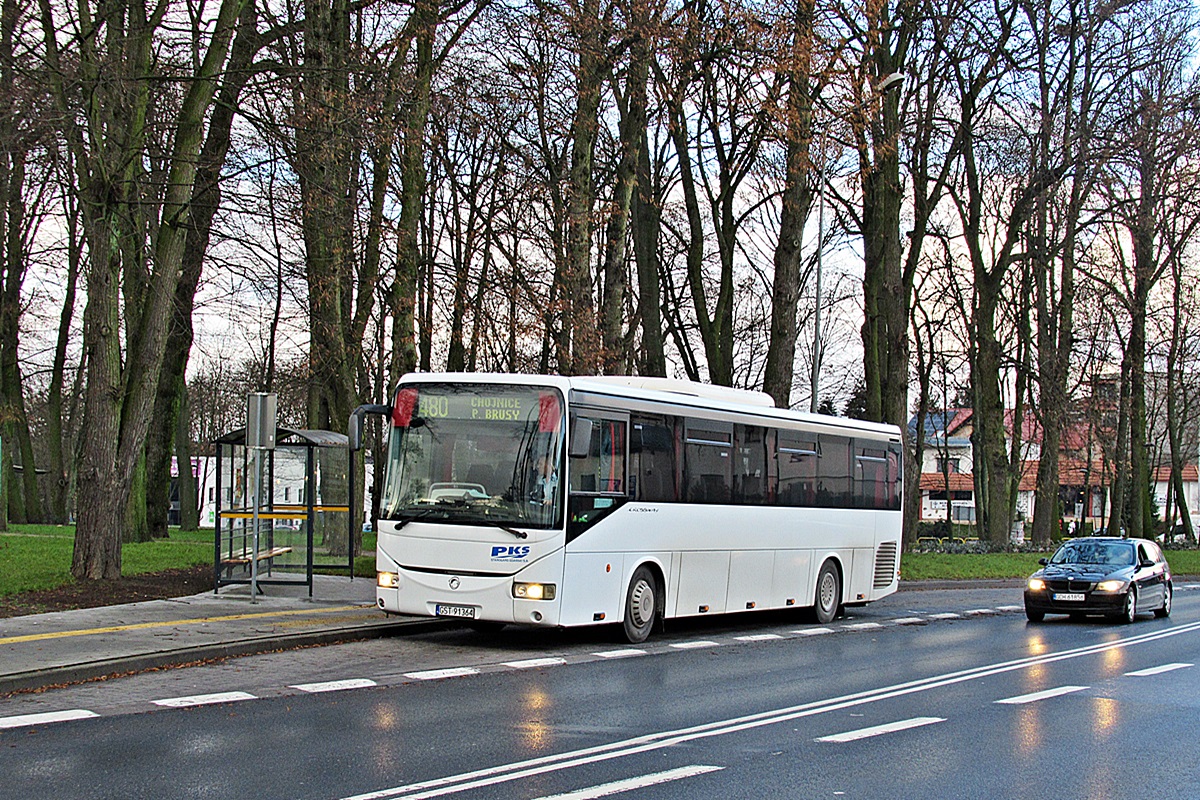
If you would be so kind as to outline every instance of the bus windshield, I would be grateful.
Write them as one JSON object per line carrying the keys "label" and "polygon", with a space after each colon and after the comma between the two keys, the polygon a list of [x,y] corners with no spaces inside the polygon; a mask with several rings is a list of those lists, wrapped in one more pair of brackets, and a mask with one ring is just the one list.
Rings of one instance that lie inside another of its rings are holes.
{"label": "bus windshield", "polygon": [[394,404],[385,482],[380,509],[381,519],[405,522],[415,519],[462,524],[514,526],[545,529],[562,525],[564,483],[560,489],[563,443],[563,404],[561,394],[554,388],[487,384],[419,384],[400,388]]}

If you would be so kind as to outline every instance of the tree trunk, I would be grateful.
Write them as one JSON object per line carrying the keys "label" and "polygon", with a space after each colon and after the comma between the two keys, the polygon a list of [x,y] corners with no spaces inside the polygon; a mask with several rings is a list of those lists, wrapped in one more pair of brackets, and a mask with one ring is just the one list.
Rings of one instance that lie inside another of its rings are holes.
{"label": "tree trunk", "polygon": [[771,324],[764,374],[763,390],[773,398],[777,407],[788,408],[790,404],[797,337],[797,310],[800,292],[803,234],[812,204],[812,97],[809,83],[812,64],[814,0],[796,0],[792,32],[792,49],[786,69],[788,90],[786,129],[786,170],[777,243],[773,258],[773,268]]}

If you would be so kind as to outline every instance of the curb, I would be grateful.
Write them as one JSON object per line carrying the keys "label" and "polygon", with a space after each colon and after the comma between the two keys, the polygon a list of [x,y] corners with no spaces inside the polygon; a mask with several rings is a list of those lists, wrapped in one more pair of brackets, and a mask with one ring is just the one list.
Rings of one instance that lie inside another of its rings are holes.
{"label": "curb", "polygon": [[273,635],[124,656],[9,674],[0,677],[0,695],[35,691],[58,685],[73,684],[188,664],[297,648],[374,639],[405,633],[421,633],[445,628],[448,624],[442,619],[414,619],[401,621],[390,621],[350,628],[339,628],[313,632]]}

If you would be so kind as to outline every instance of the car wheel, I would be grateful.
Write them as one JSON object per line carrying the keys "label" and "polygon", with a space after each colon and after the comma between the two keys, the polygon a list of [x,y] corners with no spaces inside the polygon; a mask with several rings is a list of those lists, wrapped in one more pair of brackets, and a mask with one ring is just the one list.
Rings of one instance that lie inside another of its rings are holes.
{"label": "car wheel", "polygon": [[826,561],[822,566],[819,572],[816,584],[813,612],[816,622],[826,624],[832,621],[836,616],[840,605],[841,591],[840,580],[836,566],[830,561]]}
{"label": "car wheel", "polygon": [[1029,622],[1039,623],[1043,621],[1045,617],[1045,612],[1033,610],[1027,606],[1025,610],[1026,616]]}
{"label": "car wheel", "polygon": [[1121,617],[1121,621],[1126,624],[1130,624],[1135,621],[1137,612],[1137,594],[1135,589],[1131,587],[1129,591],[1126,595],[1123,609]]}
{"label": "car wheel", "polygon": [[657,594],[657,583],[650,569],[642,565],[635,571],[628,588],[623,626],[624,635],[627,641],[634,644],[643,642],[649,637],[658,613]]}
{"label": "car wheel", "polygon": [[1165,591],[1162,606],[1154,612],[1155,616],[1159,618],[1168,618],[1171,612],[1173,589],[1171,583],[1166,583],[1164,589]]}

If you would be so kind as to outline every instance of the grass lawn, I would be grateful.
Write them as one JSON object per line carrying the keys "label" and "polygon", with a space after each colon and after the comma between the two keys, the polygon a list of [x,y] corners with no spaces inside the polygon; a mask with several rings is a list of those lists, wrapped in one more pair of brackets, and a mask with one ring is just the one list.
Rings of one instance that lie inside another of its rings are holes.
{"label": "grass lawn", "polygon": [[[38,525],[10,525],[8,533],[0,533],[0,597],[27,591],[54,588],[73,583],[70,571],[74,539],[74,526]],[[124,544],[122,550],[122,571],[125,576],[137,575],[213,563],[213,532],[209,530],[185,532],[172,528],[168,538],[151,542]],[[355,558],[355,576],[375,578],[375,555],[365,555]],[[364,535],[364,549],[374,551],[376,534],[368,533]],[[346,574],[344,569],[333,574]]]}
{"label": "grass lawn", "polygon": [[[8,533],[0,533],[0,597],[30,590],[47,589],[71,583],[70,569],[74,540],[74,526],[34,525],[11,525]],[[212,563],[212,533],[207,531],[184,533],[173,530],[168,538],[151,542],[124,544],[122,551],[123,575],[134,575]]]}
{"label": "grass lawn", "polygon": [[[901,555],[901,575],[903,580],[937,580],[1023,578],[1027,577],[1039,568],[1038,559],[1050,553],[1001,553],[979,554],[906,553]],[[1200,550],[1163,550],[1174,575],[1200,575]]]}

